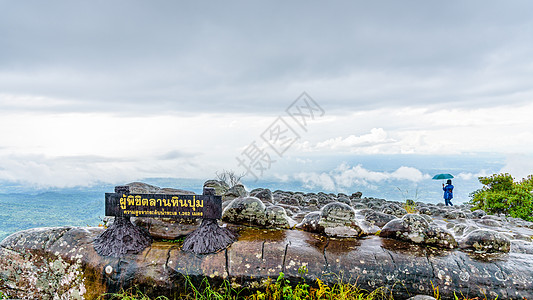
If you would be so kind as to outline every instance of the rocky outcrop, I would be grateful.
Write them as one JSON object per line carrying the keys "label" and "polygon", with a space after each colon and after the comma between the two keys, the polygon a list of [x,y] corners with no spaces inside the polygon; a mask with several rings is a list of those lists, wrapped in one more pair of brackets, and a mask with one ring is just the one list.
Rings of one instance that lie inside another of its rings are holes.
{"label": "rocky outcrop", "polygon": [[[418,294],[433,294],[432,284],[439,287],[442,299],[453,298],[453,292],[473,297],[486,295],[490,298],[511,299],[533,298],[533,223],[509,217],[488,215],[483,211],[472,211],[468,204],[449,207],[418,202],[409,203],[420,214],[407,214],[401,203],[354,194],[299,193],[264,189],[253,189],[249,198],[244,187],[237,187],[231,191],[217,181],[208,181],[203,185],[218,189],[217,194],[226,196],[228,200],[223,203],[223,226],[239,234],[238,240],[226,249],[214,254],[196,255],[181,250],[181,245],[164,241],[187,235],[197,228],[199,221],[143,218],[132,218],[133,223],[149,232],[154,239],[153,243],[139,254],[127,254],[120,258],[103,257],[94,252],[94,239],[104,230],[100,228],[76,228],[70,227],[33,229],[13,234],[0,243],[0,291],[13,298],[72,299],[93,299],[105,292],[114,292],[137,285],[148,295],[165,295],[172,298],[182,292],[184,287],[184,275],[190,275],[193,281],[206,277],[215,285],[226,279],[234,286],[259,288],[267,277],[276,278],[282,271],[290,281],[298,282],[304,279],[313,285],[317,277],[332,285],[339,278],[356,282],[362,289],[371,290],[380,287],[389,288],[397,299],[407,299]],[[136,193],[190,193],[175,189],[163,189],[141,183],[131,183],[129,188]],[[304,265],[309,273],[303,274],[297,270]],[[212,239],[218,236],[215,230]]]}
{"label": "rocky outcrop", "polygon": [[264,203],[259,199],[255,197],[240,197],[231,201],[224,209],[222,216],[222,220],[229,223],[272,228],[289,228],[297,224],[289,217],[288,217],[284,208],[279,206],[272,206],[266,207]]}
{"label": "rocky outcrop", "polygon": [[222,196],[228,191],[230,187],[229,186],[226,182],[219,180],[208,180],[204,183],[203,188],[214,188],[215,190],[215,195]]}
{"label": "rocky outcrop", "polygon": [[[189,275],[192,279],[206,277],[215,284],[226,278],[235,287],[260,287],[267,277],[276,278],[281,271],[291,280],[298,281],[304,279],[313,285],[316,278],[321,278],[325,283],[334,284],[340,275],[345,281],[356,282],[359,287],[370,290],[380,287],[387,287],[397,299],[407,299],[419,294],[433,295],[432,285],[437,286],[443,299],[453,298],[453,293],[474,297],[486,295],[491,298],[512,299],[533,298],[533,254],[515,253],[498,254],[467,252],[434,248],[408,242],[371,236],[360,239],[331,239],[322,235],[296,230],[276,230],[240,228],[240,238],[228,248],[218,253],[207,255],[196,255],[180,250],[179,245],[163,242],[155,242],[141,253],[127,255],[121,258],[101,257],[94,250],[92,246],[95,237],[102,232],[103,228],[81,228],[64,227],[33,229],[15,233],[0,243],[0,266],[1,290],[12,298],[49,299],[57,298],[74,299],[93,299],[105,292],[117,292],[121,289],[136,286],[149,296],[162,295],[173,297],[184,291],[184,275]],[[307,267],[308,273],[297,272],[301,266]]]}
{"label": "rocky outcrop", "polygon": [[191,195],[195,194],[194,192],[180,189],[168,188],[162,188],[152,185],[140,182],[131,182],[133,183],[125,184],[130,187],[128,188],[130,189],[130,193],[135,194],[139,193],[158,194],[174,194]]}
{"label": "rocky outcrop", "polygon": [[433,223],[429,223],[423,216],[416,214],[408,214],[399,219],[393,220],[386,224],[381,231],[380,236],[387,238],[392,238],[411,242],[419,244],[435,245],[447,248],[454,248],[458,245],[452,234]]}
{"label": "rocky outcrop", "polygon": [[258,189],[251,191],[250,196],[255,197],[259,199],[264,203],[273,203],[273,196],[272,192],[268,189]]}
{"label": "rocky outcrop", "polygon": [[367,221],[371,224],[381,227],[385,226],[387,223],[395,219],[397,219],[397,217],[370,209],[363,209],[356,212],[364,217],[362,218]]}
{"label": "rocky outcrop", "polygon": [[228,191],[224,194],[223,199],[224,201],[231,200],[236,199],[234,198],[244,197],[248,195],[248,194],[245,188],[242,184],[238,184],[228,189]]}
{"label": "rocky outcrop", "polygon": [[[331,237],[357,237],[364,233],[364,232],[356,218],[356,211],[346,203],[338,202],[331,202],[323,207],[320,212],[312,212],[307,214],[302,221],[295,227],[306,231],[318,233],[323,233]],[[371,225],[368,223],[370,231]]]}
{"label": "rocky outcrop", "polygon": [[324,228],[324,232],[327,236],[334,237],[357,237],[362,234],[362,230],[355,220],[355,211],[348,204],[340,202],[333,202],[326,205],[322,208],[319,223],[320,226]]}
{"label": "rocky outcrop", "polygon": [[461,248],[473,249],[480,252],[509,252],[511,247],[511,240],[506,236],[502,233],[497,232],[492,230],[484,229],[478,229],[471,232],[462,240],[460,244]]}

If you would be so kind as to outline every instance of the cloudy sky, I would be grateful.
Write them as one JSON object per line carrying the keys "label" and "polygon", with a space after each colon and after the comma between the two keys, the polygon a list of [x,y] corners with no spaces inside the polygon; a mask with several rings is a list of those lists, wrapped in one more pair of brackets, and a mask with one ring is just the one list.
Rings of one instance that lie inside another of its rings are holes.
{"label": "cloudy sky", "polygon": [[[261,177],[326,182],[333,180],[333,186],[370,178],[419,180],[427,175],[402,160],[402,156],[474,156],[488,153],[505,159],[503,170],[519,177],[533,172],[533,1],[338,1],[326,4],[321,1],[229,1],[208,3],[197,1],[0,1],[0,180],[40,186],[65,187],[103,182],[118,183],[149,177],[211,178],[218,169],[244,170],[236,158],[256,157],[264,168]],[[377,170],[345,159],[364,155],[394,155],[398,162],[388,170]],[[302,127],[289,115],[304,103],[315,105]],[[269,144],[274,128],[286,135]]]}

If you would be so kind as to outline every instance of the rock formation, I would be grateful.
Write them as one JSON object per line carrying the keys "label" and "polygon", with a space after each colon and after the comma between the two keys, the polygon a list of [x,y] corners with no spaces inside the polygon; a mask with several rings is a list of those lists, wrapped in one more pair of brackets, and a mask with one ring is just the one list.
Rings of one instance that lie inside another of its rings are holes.
{"label": "rock formation", "polygon": [[[93,299],[105,292],[116,292],[123,288],[137,286],[144,294],[174,296],[183,291],[185,274],[196,280],[206,276],[214,285],[226,279],[235,287],[260,288],[267,277],[276,278],[282,271],[293,283],[302,280],[314,285],[317,278],[333,285],[339,277],[346,282],[356,282],[362,289],[371,290],[380,287],[387,287],[397,299],[428,299],[421,295],[433,295],[432,284],[438,287],[443,299],[453,299],[454,292],[466,296],[505,299],[533,299],[533,223],[504,216],[491,216],[482,211],[472,211],[467,204],[451,208],[418,202],[414,204],[418,214],[407,214],[400,203],[373,198],[366,198],[355,192],[351,196],[320,193],[298,193],[258,189],[251,192],[252,197],[241,195],[227,202],[221,224],[239,232],[238,240],[228,248],[214,254],[196,255],[182,250],[181,245],[162,241],[163,233],[154,238],[154,242],[142,252],[118,258],[99,256],[93,248],[94,239],[103,232],[102,228],[81,227],[39,228],[14,233],[0,243],[0,290],[12,298],[44,298]],[[184,236],[192,231],[172,223],[157,219],[159,223],[134,221],[152,233],[168,231],[171,237]],[[309,270],[304,274],[297,271],[304,266]]]}

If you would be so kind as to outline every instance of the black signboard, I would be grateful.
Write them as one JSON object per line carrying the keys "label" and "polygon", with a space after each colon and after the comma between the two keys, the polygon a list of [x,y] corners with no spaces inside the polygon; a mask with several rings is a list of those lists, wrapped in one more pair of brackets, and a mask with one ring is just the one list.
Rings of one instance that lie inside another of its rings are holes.
{"label": "black signboard", "polygon": [[105,216],[145,217],[158,218],[191,218],[220,219],[222,212],[222,197],[213,195],[183,195],[161,194],[140,194],[118,193],[105,193]]}

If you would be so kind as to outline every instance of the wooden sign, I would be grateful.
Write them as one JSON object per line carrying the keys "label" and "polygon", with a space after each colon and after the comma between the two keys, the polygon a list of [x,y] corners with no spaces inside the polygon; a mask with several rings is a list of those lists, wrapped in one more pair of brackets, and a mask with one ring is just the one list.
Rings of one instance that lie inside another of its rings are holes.
{"label": "wooden sign", "polygon": [[143,217],[160,218],[191,218],[220,219],[222,214],[222,197],[213,195],[183,195],[161,194],[140,194],[118,193],[105,193],[105,216]]}

